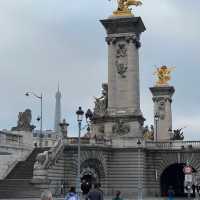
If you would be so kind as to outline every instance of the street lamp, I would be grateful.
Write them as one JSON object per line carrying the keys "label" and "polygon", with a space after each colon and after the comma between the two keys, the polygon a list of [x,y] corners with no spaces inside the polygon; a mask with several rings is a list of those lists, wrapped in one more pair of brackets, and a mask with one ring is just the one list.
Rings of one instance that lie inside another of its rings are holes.
{"label": "street lamp", "polygon": [[158,140],[158,126],[159,116],[157,112],[154,117],[155,123],[155,129],[156,139],[156,143]]}
{"label": "street lamp", "polygon": [[76,186],[79,197],[80,195],[80,143],[81,129],[81,125],[83,118],[84,112],[80,106],[76,112],[78,125],[79,134],[78,135],[78,160],[77,165],[78,163],[77,169],[78,167],[77,172],[77,177]]}
{"label": "street lamp", "polygon": [[28,96],[32,95],[33,96],[39,99],[40,99],[40,117],[37,117],[37,120],[40,121],[40,138],[42,135],[42,127],[43,123],[42,125],[43,121],[43,111],[42,113],[43,107],[43,97],[42,92],[40,96],[36,94],[33,92],[26,92],[25,95]]}
{"label": "street lamp", "polygon": [[138,148],[138,200],[142,200],[142,191],[141,176],[143,174],[139,173],[141,172],[140,167],[141,169],[140,162],[140,150],[141,142],[139,138],[137,142]]}

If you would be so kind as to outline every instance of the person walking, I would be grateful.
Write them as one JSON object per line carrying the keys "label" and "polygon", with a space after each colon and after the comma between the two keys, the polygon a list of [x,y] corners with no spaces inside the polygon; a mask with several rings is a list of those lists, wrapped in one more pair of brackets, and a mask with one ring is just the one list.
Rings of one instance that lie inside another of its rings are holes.
{"label": "person walking", "polygon": [[65,200],[80,200],[79,196],[76,194],[76,188],[75,187],[71,187],[68,193],[64,199]]}
{"label": "person walking", "polygon": [[86,197],[86,200],[103,200],[103,191],[99,189],[99,185],[97,182],[95,185],[94,183],[94,188],[90,190]]}
{"label": "person walking", "polygon": [[124,199],[120,197],[121,193],[120,191],[116,191],[116,196],[111,200],[122,200]]}
{"label": "person walking", "polygon": [[169,186],[168,193],[168,200],[173,200],[174,195],[174,191],[172,186]]}

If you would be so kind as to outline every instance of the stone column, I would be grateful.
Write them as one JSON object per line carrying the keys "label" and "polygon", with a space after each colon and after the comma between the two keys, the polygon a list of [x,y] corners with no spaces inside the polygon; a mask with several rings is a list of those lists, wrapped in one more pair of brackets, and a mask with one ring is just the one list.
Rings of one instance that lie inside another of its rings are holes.
{"label": "stone column", "polygon": [[145,27],[140,17],[112,17],[101,21],[107,32],[107,36],[106,40],[108,44],[108,115],[112,116],[123,115],[130,115],[135,116],[142,115],[140,110],[140,106],[139,75],[139,55],[138,50],[140,46],[140,34],[145,31]]}
{"label": "stone column", "polygon": [[116,103],[115,98],[116,100],[115,91],[115,90],[113,86],[115,84],[116,80],[116,75],[115,77],[116,69],[112,67],[115,63],[114,64],[114,59],[111,59],[114,57],[115,53],[115,42],[116,42],[115,38],[109,37],[110,38],[106,38],[106,39],[108,46],[108,74],[110,74],[110,76],[108,76],[108,82],[111,84],[108,84],[108,101],[109,109],[111,112],[113,107],[114,108],[116,107]]}
{"label": "stone column", "polygon": [[[171,109],[172,97],[175,91],[174,87],[173,86],[169,86],[165,85],[167,86],[157,86],[150,88],[150,92],[151,91],[153,95],[154,109],[154,140],[161,141],[166,140],[170,140],[169,128],[170,129],[172,129],[172,114]],[[156,123],[155,117],[157,114],[158,118],[157,122]],[[156,136],[156,131],[157,133],[157,137]]]}
{"label": "stone column", "polygon": [[128,105],[131,107],[128,109],[134,113],[140,114],[141,113],[140,108],[140,96],[139,77],[139,56],[138,47],[135,42],[136,42],[134,38],[136,37],[134,36],[131,37],[127,38],[128,46],[128,64],[129,68],[127,74],[129,81],[129,82],[133,84],[128,84],[128,89],[127,89],[129,93],[128,98]]}

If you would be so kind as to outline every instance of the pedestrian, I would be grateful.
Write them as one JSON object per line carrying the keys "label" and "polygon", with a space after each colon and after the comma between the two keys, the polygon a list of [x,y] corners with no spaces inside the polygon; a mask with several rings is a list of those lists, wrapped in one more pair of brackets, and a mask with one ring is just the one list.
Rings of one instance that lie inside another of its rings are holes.
{"label": "pedestrian", "polygon": [[52,193],[50,191],[46,190],[42,192],[41,197],[40,199],[43,200],[53,200],[52,195]]}
{"label": "pedestrian", "polygon": [[116,191],[116,196],[111,200],[122,200],[124,199],[120,197],[121,192],[120,191]]}
{"label": "pedestrian", "polygon": [[61,181],[61,185],[60,192],[62,196],[64,193],[64,183],[65,182]]}
{"label": "pedestrian", "polygon": [[86,197],[86,200],[103,200],[103,192],[104,191],[100,190],[99,186],[100,186],[97,182],[95,185],[94,183],[94,188],[92,188],[89,192]]}
{"label": "pedestrian", "polygon": [[103,190],[101,188],[101,183],[98,183],[97,185],[98,189],[102,194],[102,199],[103,197]]}
{"label": "pedestrian", "polygon": [[169,186],[168,193],[168,200],[173,200],[174,195],[174,191],[172,186]]}
{"label": "pedestrian", "polygon": [[80,200],[79,197],[76,193],[76,188],[75,187],[71,187],[68,193],[64,199],[65,200]]}

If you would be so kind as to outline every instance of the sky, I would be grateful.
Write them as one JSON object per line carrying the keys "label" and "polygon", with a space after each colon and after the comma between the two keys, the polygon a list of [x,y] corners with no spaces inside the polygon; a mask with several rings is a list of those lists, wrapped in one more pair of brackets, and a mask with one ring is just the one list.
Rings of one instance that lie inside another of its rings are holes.
{"label": "sky", "polygon": [[[23,94],[28,91],[32,91],[39,95],[43,92],[43,129],[54,129],[55,94],[59,82],[62,95],[62,116],[70,123],[69,130],[70,134],[75,135],[77,131],[76,112],[79,105],[85,110],[94,107],[94,96],[101,96],[101,83],[107,81],[107,45],[105,41],[105,31],[99,20],[110,16],[117,5],[115,0],[84,0],[74,1],[60,0],[0,0],[0,89],[1,93],[0,114],[0,129],[9,129],[17,124],[17,114],[29,107],[32,111],[32,122],[39,130],[39,125],[36,119],[40,112],[40,100],[33,97],[27,97]],[[187,2],[180,0],[143,0],[142,7],[133,8],[135,16],[141,16],[147,30],[141,35],[140,62],[140,75],[141,109],[146,120],[145,124],[153,124],[153,109],[152,96],[149,90],[155,83],[155,79],[153,75],[156,66],[164,65],[176,67],[169,85],[175,86],[176,91],[173,97],[172,109],[173,113],[173,129],[184,127],[185,140],[200,140],[200,94],[199,90],[200,58],[200,28],[199,24],[200,14],[200,1],[194,0]]]}

